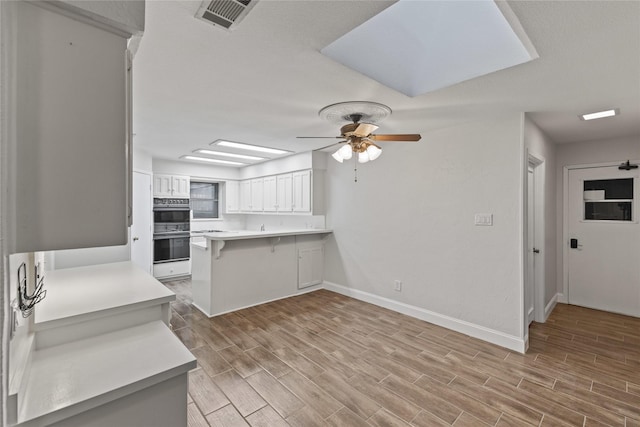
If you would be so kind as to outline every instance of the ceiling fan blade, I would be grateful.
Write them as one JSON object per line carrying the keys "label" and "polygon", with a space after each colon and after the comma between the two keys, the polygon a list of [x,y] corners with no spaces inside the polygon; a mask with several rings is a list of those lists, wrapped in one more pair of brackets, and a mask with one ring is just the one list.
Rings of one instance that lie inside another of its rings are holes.
{"label": "ceiling fan blade", "polygon": [[365,123],[358,123],[356,129],[352,133],[358,136],[367,136],[369,135],[377,129],[378,129],[378,126],[373,124]]}
{"label": "ceiling fan blade", "polygon": [[371,135],[367,138],[374,141],[386,141],[393,142],[391,141],[406,142],[415,142],[421,139],[421,134],[380,134],[378,135]]}
{"label": "ceiling fan blade", "polygon": [[312,150],[315,152],[316,151],[321,151],[331,147],[336,146],[343,143],[347,142],[345,139],[344,141],[340,141],[323,147]]}
{"label": "ceiling fan blade", "polygon": [[298,136],[295,138],[302,139],[321,139],[325,138],[338,139],[343,138],[342,136],[338,136],[326,137],[322,136],[322,137],[302,136]]}

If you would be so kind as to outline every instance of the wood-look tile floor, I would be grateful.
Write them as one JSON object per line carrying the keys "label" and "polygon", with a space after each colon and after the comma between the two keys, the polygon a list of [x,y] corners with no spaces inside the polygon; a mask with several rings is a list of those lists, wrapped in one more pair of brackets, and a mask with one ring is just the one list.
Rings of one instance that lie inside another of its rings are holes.
{"label": "wood-look tile floor", "polygon": [[640,319],[572,306],[559,304],[545,324],[532,324],[530,328],[530,350],[524,355],[409,317],[325,290],[282,300],[208,319],[190,305],[190,280],[166,282],[178,295],[172,311],[172,324],[175,333],[197,358],[199,367],[190,373],[188,416],[189,426],[454,426],[610,426],[640,427]]}

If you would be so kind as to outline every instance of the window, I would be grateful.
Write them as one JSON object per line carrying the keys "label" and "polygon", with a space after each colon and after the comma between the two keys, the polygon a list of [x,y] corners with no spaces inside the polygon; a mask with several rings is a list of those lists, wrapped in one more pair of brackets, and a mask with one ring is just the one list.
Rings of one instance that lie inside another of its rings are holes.
{"label": "window", "polygon": [[626,178],[622,179],[612,179],[584,181],[584,219],[595,221],[632,221],[633,184],[633,178]]}
{"label": "window", "polygon": [[206,182],[190,181],[190,201],[194,219],[212,219],[219,218],[218,211],[218,183]]}

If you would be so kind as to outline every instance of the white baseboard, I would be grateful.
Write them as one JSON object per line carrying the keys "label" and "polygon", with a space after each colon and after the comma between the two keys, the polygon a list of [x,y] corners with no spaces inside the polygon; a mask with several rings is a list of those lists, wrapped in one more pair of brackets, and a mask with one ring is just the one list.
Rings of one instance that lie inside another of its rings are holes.
{"label": "white baseboard", "polygon": [[562,293],[557,293],[556,298],[557,296],[557,302],[560,303],[568,304],[568,299],[566,295]]}
{"label": "white baseboard", "polygon": [[526,352],[526,345],[527,341],[518,337],[458,319],[437,313],[421,308],[362,291],[346,287],[330,282],[324,281],[324,288],[353,298],[385,308],[458,332],[522,353]]}
{"label": "white baseboard", "polygon": [[558,302],[559,302],[561,294],[557,294],[555,295],[554,295],[546,306],[544,310],[544,322],[542,323],[546,322],[546,321]]}

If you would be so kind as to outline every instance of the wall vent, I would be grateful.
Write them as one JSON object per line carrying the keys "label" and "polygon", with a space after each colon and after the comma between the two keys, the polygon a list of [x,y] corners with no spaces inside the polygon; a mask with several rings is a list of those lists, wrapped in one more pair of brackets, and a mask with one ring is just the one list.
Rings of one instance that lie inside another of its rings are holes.
{"label": "wall vent", "polygon": [[257,0],[204,0],[196,15],[197,18],[204,20],[214,25],[231,31],[247,14],[257,2]]}

